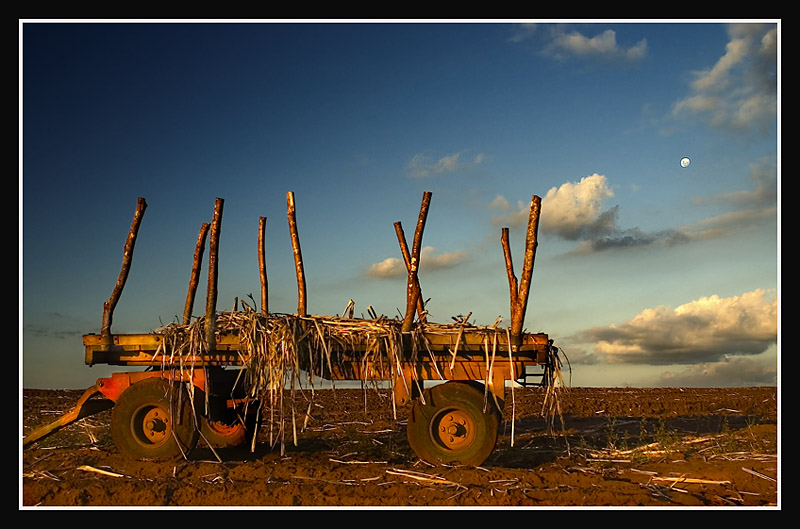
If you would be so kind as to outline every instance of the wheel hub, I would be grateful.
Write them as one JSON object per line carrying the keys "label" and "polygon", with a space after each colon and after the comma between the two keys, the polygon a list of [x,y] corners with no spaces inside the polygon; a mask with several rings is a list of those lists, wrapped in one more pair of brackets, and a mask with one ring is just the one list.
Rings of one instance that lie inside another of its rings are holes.
{"label": "wheel hub", "polygon": [[141,442],[157,445],[168,440],[172,433],[171,420],[169,414],[165,409],[156,406],[145,410],[141,418]]}
{"label": "wheel hub", "polygon": [[460,451],[469,447],[475,439],[476,426],[473,419],[470,414],[462,410],[456,409],[447,410],[440,414],[438,420],[433,423],[435,430],[431,432],[440,445],[448,450],[455,451]]}

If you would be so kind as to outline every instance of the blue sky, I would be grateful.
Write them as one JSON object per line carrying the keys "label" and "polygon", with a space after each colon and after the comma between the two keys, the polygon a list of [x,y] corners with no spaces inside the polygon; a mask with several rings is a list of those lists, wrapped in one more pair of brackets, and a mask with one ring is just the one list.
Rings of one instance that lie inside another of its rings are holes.
{"label": "blue sky", "polygon": [[[217,196],[225,200],[221,234],[218,309],[230,309],[235,298],[260,297],[257,258],[258,217],[266,216],[270,310],[296,312],[296,286],[286,215],[286,192],[293,191],[308,284],[308,310],[314,314],[340,314],[351,298],[362,315],[369,305],[390,317],[405,309],[405,279],[393,223],[401,220],[410,240],[424,191],[432,191],[420,278],[432,322],[468,313],[476,324],[511,323],[500,231],[508,225],[516,268],[521,269],[526,211],[532,194],[543,197],[538,248],[526,321],[527,331],[549,333],[570,361],[572,386],[735,386],[779,383],[780,208],[780,21],[629,23],[596,22],[376,23],[73,23],[20,22],[20,383],[22,387],[84,388],[111,371],[107,366],[84,366],[81,334],[99,331],[103,306],[119,274],[123,247],[139,196],[148,200],[129,278],[114,316],[114,333],[145,333],[181,317],[199,225],[210,221]],[[205,282],[198,291],[197,316],[204,306]]]}

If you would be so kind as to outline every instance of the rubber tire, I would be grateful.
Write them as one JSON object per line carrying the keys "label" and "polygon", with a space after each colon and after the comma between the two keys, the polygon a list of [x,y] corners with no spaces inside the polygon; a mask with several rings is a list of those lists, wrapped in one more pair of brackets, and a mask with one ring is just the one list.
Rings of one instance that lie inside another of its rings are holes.
{"label": "rubber tire", "polygon": [[[490,456],[497,442],[501,415],[493,404],[491,395],[488,396],[488,409],[484,411],[484,394],[475,383],[450,381],[430,388],[423,393],[424,403],[419,399],[415,400],[409,413],[407,432],[409,444],[419,458],[431,464],[459,464],[469,466],[479,466]],[[443,434],[441,430],[452,430],[455,435]],[[458,423],[464,423],[461,427]]]}
{"label": "rubber tire", "polygon": [[[123,392],[112,410],[111,427],[113,439],[120,452],[133,459],[168,460],[187,456],[196,445],[199,436],[191,403],[187,393],[181,384],[175,383],[159,378],[148,378],[133,384]],[[148,429],[146,423],[157,417],[156,422],[162,427]]]}
{"label": "rubber tire", "polygon": [[253,436],[257,434],[258,429],[260,425],[260,415],[257,420],[255,411],[247,411],[243,423],[236,411],[230,410],[229,417],[224,420],[218,421],[213,421],[205,417],[201,418],[201,444],[203,438],[214,448],[230,448],[248,444],[252,441]]}

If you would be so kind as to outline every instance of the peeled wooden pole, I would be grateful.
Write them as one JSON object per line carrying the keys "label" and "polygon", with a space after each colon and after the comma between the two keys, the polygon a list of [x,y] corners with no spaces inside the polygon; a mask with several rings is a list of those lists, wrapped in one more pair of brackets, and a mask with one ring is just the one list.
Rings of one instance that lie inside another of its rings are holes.
{"label": "peeled wooden pole", "polygon": [[297,280],[298,290],[298,316],[307,316],[307,303],[306,282],[296,222],[296,212],[293,192],[287,192],[287,210],[290,233],[293,250]]}
{"label": "peeled wooden pole", "polygon": [[[411,258],[404,232],[400,221],[396,221],[394,225],[401,251],[407,271],[410,271],[411,267]],[[417,276],[415,279],[415,287],[417,291],[417,298],[416,310],[419,317],[420,321],[425,321],[424,305],[420,285]]]}
{"label": "peeled wooden pole", "polygon": [[111,334],[110,330],[113,319],[113,312],[118,302],[127,279],[130,269],[136,240],[143,216],[147,206],[145,199],[140,196],[137,201],[137,207],[134,216],[124,248],[123,259],[121,270],[114,288],[110,297],[103,305],[103,315],[101,329],[101,335],[103,338],[110,339]]}
{"label": "peeled wooden pole", "polygon": [[417,224],[414,235],[410,258],[410,265],[408,268],[407,295],[407,303],[405,316],[402,325],[402,332],[410,332],[413,326],[413,321],[420,295],[418,287],[418,271],[421,247],[421,242],[431,197],[431,191],[424,192]]}
{"label": "peeled wooden pole", "polygon": [[538,229],[541,206],[541,198],[533,194],[531,199],[526,237],[525,255],[519,285],[514,274],[508,237],[508,228],[503,228],[501,238],[503,248],[510,291],[511,326],[510,330],[511,338],[519,343],[521,337],[527,306],[537,245]]}
{"label": "peeled wooden pole", "polygon": [[215,350],[216,346],[215,336],[216,324],[216,313],[215,315],[217,297],[218,261],[219,242],[224,202],[222,198],[217,198],[215,202],[215,207],[212,222],[210,228],[209,259],[209,263],[205,320],[205,336],[209,351]]}
{"label": "peeled wooden pole", "polygon": [[265,241],[266,217],[259,217],[259,223],[258,246],[258,258],[261,293],[261,313],[265,316],[269,314],[268,299],[268,286],[265,251]]}
{"label": "peeled wooden pole", "polygon": [[209,223],[202,223],[197,240],[193,258],[193,263],[183,317],[183,324],[187,326],[190,322],[199,280],[199,276],[201,269],[201,263],[205,247],[205,243],[210,225]]}

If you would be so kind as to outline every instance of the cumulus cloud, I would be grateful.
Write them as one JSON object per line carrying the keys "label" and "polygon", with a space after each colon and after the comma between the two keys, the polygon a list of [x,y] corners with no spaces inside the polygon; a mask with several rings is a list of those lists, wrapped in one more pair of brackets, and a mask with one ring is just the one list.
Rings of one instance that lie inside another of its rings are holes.
{"label": "cumulus cloud", "polygon": [[674,116],[692,116],[704,118],[711,126],[738,132],[750,132],[754,130],[761,134],[774,129],[777,112],[777,27],[773,24],[742,23],[729,25],[729,40],[724,53],[712,67],[695,73],[695,77],[690,87],[691,93],[674,104],[672,111]]}
{"label": "cumulus cloud", "polygon": [[391,257],[377,263],[370,265],[367,271],[367,276],[378,278],[386,278],[401,277],[407,274],[406,268],[402,259],[393,257]]}
{"label": "cumulus cloud", "polygon": [[[540,221],[540,232],[580,243],[574,253],[586,253],[621,248],[650,245],[657,241],[675,242],[682,239],[681,234],[673,229],[655,233],[647,233],[637,228],[622,229],[617,224],[619,209],[617,205],[606,209],[603,202],[614,196],[605,176],[596,174],[584,177],[579,182],[567,182],[558,187],[551,188],[542,199],[542,211]],[[519,201],[514,207],[502,196],[497,196],[490,204],[490,209],[496,212],[493,221],[496,225],[515,227],[524,227],[527,223],[530,204]]]}
{"label": "cumulus cloud", "polygon": [[609,29],[592,37],[588,37],[574,30],[568,32],[556,31],[545,52],[560,59],[571,57],[586,58],[604,58],[623,59],[627,61],[638,61],[647,56],[647,41],[643,39],[629,47],[621,46],[617,41],[616,32]]}
{"label": "cumulus cloud", "polygon": [[761,354],[777,341],[777,299],[768,291],[759,289],[742,295],[725,298],[715,295],[698,299],[672,309],[665,306],[645,309],[628,322],[589,329],[573,337],[578,343],[594,343],[594,353],[611,362],[656,365],[679,364],[701,364],[721,361],[733,356],[743,356]]}
{"label": "cumulus cloud", "polygon": [[470,159],[465,159],[463,153],[459,152],[445,155],[437,158],[425,153],[421,153],[414,156],[407,164],[407,169],[410,176],[414,178],[421,178],[437,176],[444,174],[471,168],[481,164],[483,161],[483,154],[478,154]]}
{"label": "cumulus cloud", "polygon": [[[614,212],[602,210],[603,201],[607,198],[613,197],[613,192],[608,185],[605,175],[594,174],[583,178],[578,182],[568,182],[557,188],[551,188],[542,199],[542,210],[539,228],[569,240],[576,240],[590,233],[608,232],[611,228],[609,222],[613,223]],[[492,222],[513,227],[527,226],[529,212],[529,203],[518,202],[514,207],[500,194],[490,203],[489,208],[497,212]]]}
{"label": "cumulus cloud", "polygon": [[546,229],[568,240],[575,240],[610,233],[614,229],[616,214],[616,209],[603,211],[603,204],[605,200],[614,196],[613,192],[609,186],[605,176],[596,174],[582,178],[578,183],[567,182],[556,188],[551,188],[542,199],[541,229]]}
{"label": "cumulus cloud", "polygon": [[[434,247],[426,246],[421,249],[420,258],[420,272],[451,268],[457,265],[467,258],[468,253],[462,250],[445,253],[438,253]],[[370,266],[367,271],[368,276],[376,278],[388,278],[403,277],[407,276],[407,270],[403,261],[401,258],[390,257]]]}

